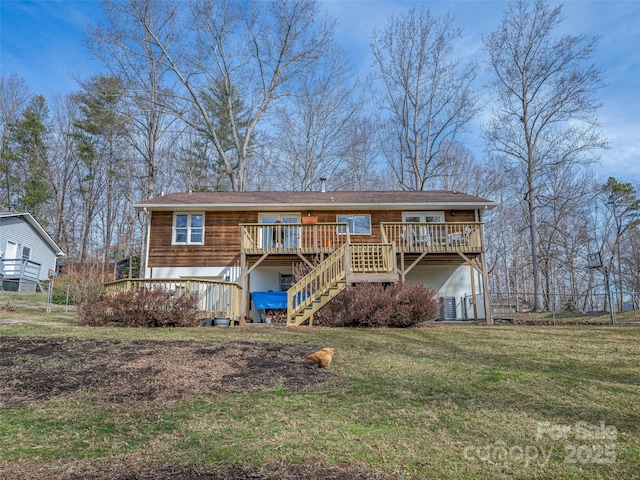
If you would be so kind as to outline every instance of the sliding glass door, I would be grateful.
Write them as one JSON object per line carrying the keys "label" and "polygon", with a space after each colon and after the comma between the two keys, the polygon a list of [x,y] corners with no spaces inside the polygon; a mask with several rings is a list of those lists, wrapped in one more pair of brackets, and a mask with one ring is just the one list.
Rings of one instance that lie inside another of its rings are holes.
{"label": "sliding glass door", "polygon": [[291,224],[300,224],[300,214],[290,213],[264,213],[259,215],[259,223],[270,225],[260,229],[262,237],[259,241],[263,248],[300,248],[300,226]]}

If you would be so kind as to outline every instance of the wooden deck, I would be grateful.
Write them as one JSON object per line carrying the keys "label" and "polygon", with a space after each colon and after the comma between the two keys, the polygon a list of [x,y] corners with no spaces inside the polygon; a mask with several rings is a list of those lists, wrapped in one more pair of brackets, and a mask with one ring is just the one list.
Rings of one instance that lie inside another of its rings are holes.
{"label": "wooden deck", "polygon": [[[312,268],[309,274],[294,284],[288,292],[288,306],[287,325],[298,325],[312,321],[315,312],[351,283],[364,281],[377,282],[393,282],[404,279],[406,274],[422,261],[449,262],[464,261],[481,274],[486,273],[483,264],[483,224],[479,222],[445,222],[441,223],[383,222],[372,226],[370,235],[356,235],[350,232],[347,223],[330,222],[313,224],[293,223],[280,223],[268,224],[256,223],[236,224],[235,242],[240,242],[240,284],[193,279],[135,279],[109,283],[104,286],[108,292],[135,288],[164,289],[179,294],[183,292],[198,292],[202,310],[212,315],[222,315],[237,319],[243,324],[247,318],[249,306],[249,277],[258,265],[290,265],[295,258],[302,259]],[[320,258],[320,264],[314,266],[313,259]],[[195,251],[204,247],[193,247]]]}
{"label": "wooden deck", "polygon": [[[342,246],[353,241],[354,235],[349,233],[347,223],[322,223],[311,225],[293,223],[289,224],[242,224],[242,235],[241,248],[244,255],[330,254]],[[447,254],[456,253],[473,254],[482,252],[482,222],[415,223],[405,222],[385,222],[380,224],[379,235],[358,235],[357,243],[374,243],[394,244],[396,253],[426,253]]]}
{"label": "wooden deck", "polygon": [[227,317],[238,320],[241,314],[241,294],[242,288],[236,283],[200,279],[180,278],[166,278],[162,279],[125,279],[104,283],[105,294],[111,294],[139,289],[158,290],[169,292],[175,295],[181,295],[187,293],[198,293],[198,309],[211,316]]}
{"label": "wooden deck", "polygon": [[27,259],[19,258],[7,259],[0,259],[0,291],[3,287],[3,281],[12,282],[18,291],[35,291],[37,286],[43,293],[44,289],[40,281],[41,269],[41,264]]}

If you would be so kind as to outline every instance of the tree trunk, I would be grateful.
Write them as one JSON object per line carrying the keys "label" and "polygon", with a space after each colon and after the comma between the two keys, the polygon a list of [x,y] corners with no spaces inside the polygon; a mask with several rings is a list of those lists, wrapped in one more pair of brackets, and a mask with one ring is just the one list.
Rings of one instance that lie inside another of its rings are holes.
{"label": "tree trunk", "polygon": [[541,292],[540,271],[538,250],[539,242],[539,235],[537,219],[537,197],[534,182],[534,169],[531,161],[528,178],[528,199],[529,221],[529,228],[531,247],[532,273],[533,277],[533,310],[537,312],[543,310],[543,297]]}

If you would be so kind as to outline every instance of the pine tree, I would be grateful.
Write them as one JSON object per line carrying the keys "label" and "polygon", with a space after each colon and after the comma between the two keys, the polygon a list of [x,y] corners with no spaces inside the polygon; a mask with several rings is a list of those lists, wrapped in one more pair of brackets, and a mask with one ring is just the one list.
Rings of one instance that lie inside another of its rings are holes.
{"label": "pine tree", "polygon": [[11,193],[9,197],[9,207],[15,210],[26,211],[33,215],[42,223],[46,224],[46,215],[48,202],[54,197],[47,175],[50,170],[49,165],[47,141],[48,132],[47,121],[49,113],[45,98],[41,95],[35,95],[30,101],[19,120],[9,125],[8,146],[4,152],[3,164],[7,170],[4,175],[8,183],[11,182]]}

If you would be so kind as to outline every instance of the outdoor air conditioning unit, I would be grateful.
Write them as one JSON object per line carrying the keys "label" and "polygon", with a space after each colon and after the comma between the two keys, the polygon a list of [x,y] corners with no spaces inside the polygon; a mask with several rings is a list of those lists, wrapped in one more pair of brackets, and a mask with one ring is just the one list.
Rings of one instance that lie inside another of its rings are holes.
{"label": "outdoor air conditioning unit", "polygon": [[440,298],[440,318],[443,320],[457,320],[456,298],[451,296],[446,296]]}

